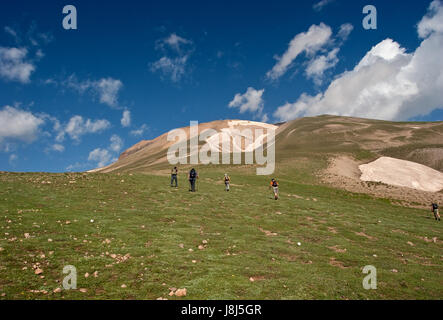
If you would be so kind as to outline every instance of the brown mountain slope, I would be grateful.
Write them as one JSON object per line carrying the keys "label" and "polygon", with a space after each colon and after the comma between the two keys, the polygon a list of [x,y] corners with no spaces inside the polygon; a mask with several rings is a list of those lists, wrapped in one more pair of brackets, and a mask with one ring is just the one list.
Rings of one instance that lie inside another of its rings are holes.
{"label": "brown mountain slope", "polygon": [[[299,159],[315,161],[319,159],[330,159],[340,155],[345,155],[361,161],[367,161],[374,160],[380,156],[388,156],[420,163],[441,171],[443,170],[443,122],[395,122],[335,116],[320,116],[303,118],[276,125],[276,157],[277,167],[291,165]],[[128,172],[149,172],[170,167],[166,157],[168,148],[175,142],[167,141],[168,132],[152,140],[144,140],[133,146],[122,153],[118,161],[104,168],[93,170],[101,172],[123,171]],[[231,126],[239,120],[223,120],[199,124],[200,133],[207,129],[213,129],[219,132],[234,127],[239,128],[259,128],[265,125],[255,122],[246,122],[240,125]],[[186,126],[183,130],[189,135],[190,128]]]}

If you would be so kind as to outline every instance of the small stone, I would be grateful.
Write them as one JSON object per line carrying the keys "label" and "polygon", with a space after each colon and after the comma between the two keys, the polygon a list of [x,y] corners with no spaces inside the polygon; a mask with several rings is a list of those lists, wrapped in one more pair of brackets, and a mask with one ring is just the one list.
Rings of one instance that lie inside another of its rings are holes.
{"label": "small stone", "polygon": [[62,291],[62,289],[58,287],[59,288],[54,289],[53,291],[54,293],[58,293]]}
{"label": "small stone", "polygon": [[187,295],[187,291],[186,288],[182,288],[184,289],[180,289],[176,290],[175,295],[178,297],[186,296]]}
{"label": "small stone", "polygon": [[44,273],[43,272],[43,270],[39,268],[37,268],[34,273],[37,275]]}

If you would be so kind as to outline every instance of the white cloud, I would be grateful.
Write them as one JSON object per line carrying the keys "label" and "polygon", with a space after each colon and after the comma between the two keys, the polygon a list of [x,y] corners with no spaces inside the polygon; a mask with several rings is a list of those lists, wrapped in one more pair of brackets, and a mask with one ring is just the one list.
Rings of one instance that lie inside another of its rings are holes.
{"label": "white cloud", "polygon": [[340,49],[339,48],[335,48],[326,55],[321,55],[316,57],[310,61],[307,68],[305,72],[308,78],[314,79],[314,82],[319,85],[322,83],[322,79],[325,71],[334,67],[335,67],[339,60],[337,57],[337,55]]}
{"label": "white cloud", "polygon": [[98,80],[89,80],[79,81],[75,75],[70,75],[67,80],[62,83],[67,87],[73,89],[77,91],[81,94],[88,92],[99,97],[99,102],[107,105],[111,107],[117,108],[119,106],[118,99],[119,92],[123,86],[123,83],[118,79],[114,79],[110,77],[106,78],[102,78]]}
{"label": "white cloud", "polygon": [[15,154],[11,154],[9,157],[9,164],[12,166],[14,166],[16,161],[18,160],[18,156]]}
{"label": "white cloud", "polygon": [[327,5],[334,1],[335,0],[322,0],[318,2],[313,5],[313,9],[316,11],[320,11]]}
{"label": "white cloud", "polygon": [[293,62],[297,57],[300,54],[304,52],[309,55],[313,55],[325,45],[329,42],[332,34],[331,28],[321,22],[320,25],[312,25],[307,32],[303,32],[296,35],[290,42],[287,51],[280,57],[276,58],[278,62],[274,66],[271,70],[267,72],[267,77],[273,80],[275,80],[282,76],[291,66]]}
{"label": "white cloud", "polygon": [[[229,104],[229,108],[239,108],[240,113],[250,112],[254,114],[254,117],[258,117],[262,116],[263,109],[264,105],[263,97],[264,89],[260,90],[256,90],[250,86],[244,94],[237,93],[234,98]],[[267,120],[267,114],[262,117]]]}
{"label": "white cloud", "polygon": [[430,4],[427,15],[425,15],[419,23],[417,27],[418,34],[421,38],[425,38],[429,36],[433,32],[443,33],[443,7],[442,2],[438,0],[434,0]]}
{"label": "white cloud", "polygon": [[35,67],[30,61],[26,61],[26,57],[28,52],[26,48],[12,48],[0,47],[0,77],[8,81],[15,81],[23,83],[27,83],[30,81],[30,77],[32,73],[35,69]]}
{"label": "white cloud", "polygon": [[172,33],[166,38],[157,41],[156,45],[156,49],[164,49],[166,45],[178,52],[182,51],[181,50],[181,45],[191,44],[193,42],[192,41],[179,36],[174,33]]}
{"label": "white cloud", "polygon": [[105,149],[97,148],[95,149],[89,153],[88,160],[91,161],[97,162],[98,167],[103,167],[107,165],[111,162],[112,158],[112,157],[111,153],[107,150]]}
{"label": "white cloud", "polygon": [[172,82],[179,82],[186,74],[188,68],[187,66],[191,55],[193,51],[193,42],[189,40],[172,33],[171,35],[166,38],[156,41],[155,49],[160,51],[164,54],[160,59],[150,64],[150,70],[154,73],[158,71],[162,73],[162,78],[166,77],[170,78]]}
{"label": "white cloud", "polygon": [[345,23],[340,26],[340,29],[338,33],[338,37],[343,41],[346,41],[348,38],[350,34],[353,30],[354,29],[353,25],[349,23]]}
{"label": "white cloud", "polygon": [[114,154],[119,152],[123,146],[123,140],[119,136],[114,134],[110,139],[111,144],[107,149],[101,148],[97,148],[90,152],[88,157],[88,161],[96,162],[98,167],[103,167],[113,162],[118,161]]}
{"label": "white cloud", "polygon": [[114,134],[110,139],[111,143],[110,147],[109,147],[112,151],[117,153],[122,149],[123,145],[123,141],[118,135]]}
{"label": "white cloud", "polygon": [[[443,60],[440,55],[443,50],[443,33],[438,23],[429,23],[443,11],[441,2],[432,2],[426,20],[422,20],[418,25],[419,35],[428,35],[414,52],[409,53],[396,42],[390,39],[384,40],[371,49],[352,70],[342,74],[330,84],[326,91],[315,96],[304,94],[294,103],[287,103],[276,110],[274,116],[280,120],[288,120],[303,116],[310,116],[324,114],[330,114],[390,120],[406,120],[416,116],[428,114],[434,110],[443,107]],[[422,21],[426,21],[423,26]]]}
{"label": "white cloud", "polygon": [[0,110],[0,142],[6,139],[17,140],[24,141],[29,143],[34,141],[37,137],[39,132],[39,128],[44,122],[44,120],[28,111],[26,111],[10,106],[6,106]]}
{"label": "white cloud", "polygon": [[108,105],[114,107],[118,106],[118,93],[122,86],[122,82],[117,79],[108,78],[104,78],[94,83],[94,88],[98,93],[100,97],[100,102]]}
{"label": "white cloud", "polygon": [[17,32],[15,30],[8,26],[5,26],[4,29],[5,32],[13,37],[15,41],[18,41],[19,39]]}
{"label": "white cloud", "polygon": [[56,140],[58,142],[64,141],[65,134],[69,135],[71,139],[79,141],[82,136],[89,133],[97,133],[105,130],[110,127],[110,122],[104,119],[98,120],[93,120],[89,119],[85,120],[82,116],[77,115],[73,116],[65,126],[61,126],[60,124],[55,124],[54,128],[58,127],[58,134]]}
{"label": "white cloud", "polygon": [[143,135],[143,134],[147,129],[148,131],[148,126],[145,124],[144,124],[138,129],[137,129],[130,131],[130,134],[134,136],[139,136]]}
{"label": "white cloud", "polygon": [[172,59],[166,56],[162,57],[151,65],[151,72],[161,71],[164,76],[169,76],[173,82],[177,82],[181,80],[181,79],[185,74],[186,65],[188,60],[188,55],[178,57]]}
{"label": "white cloud", "polygon": [[121,124],[123,127],[127,127],[130,126],[131,122],[131,112],[128,110],[124,110],[123,115],[122,113]]}
{"label": "white cloud", "polygon": [[55,144],[53,145],[52,145],[51,149],[55,151],[62,152],[66,149],[65,148],[63,145],[59,144]]}

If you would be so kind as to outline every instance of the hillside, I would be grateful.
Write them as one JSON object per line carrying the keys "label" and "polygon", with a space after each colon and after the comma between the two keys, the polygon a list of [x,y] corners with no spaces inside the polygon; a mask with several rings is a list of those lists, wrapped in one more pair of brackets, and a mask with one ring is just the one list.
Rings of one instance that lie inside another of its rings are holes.
{"label": "hillside", "polygon": [[[317,117],[303,118],[276,125],[276,160],[278,164],[292,163],[307,156],[328,157],[345,154],[350,155],[359,160],[368,160],[375,159],[380,156],[388,156],[420,163],[441,171],[443,170],[443,122],[393,122],[346,117],[332,116],[319,116]],[[144,140],[124,151],[116,162],[104,168],[95,170],[99,172],[150,172],[169,166],[166,157],[167,149],[174,143],[167,140],[167,133],[152,140]],[[199,124],[200,133],[209,128],[219,131],[229,128],[229,122],[234,120],[225,120]],[[258,123],[251,122],[245,127],[256,128]],[[189,127],[181,128],[189,135]]]}
{"label": "hillside", "polygon": [[[276,165],[275,176],[286,176],[303,183],[328,185],[353,192],[365,193],[380,197],[398,200],[398,204],[425,208],[433,201],[443,201],[443,192],[434,193],[391,185],[361,181],[360,165],[368,163],[384,156],[415,162],[443,172],[443,122],[394,122],[347,117],[325,115],[323,116],[303,118],[275,125],[276,131],[275,143]],[[165,175],[169,173],[170,167],[166,157],[167,150],[173,143],[166,140],[166,133],[150,141],[142,141],[123,152],[118,161],[104,168],[92,170],[96,172],[147,173]],[[238,120],[226,120],[199,124],[200,133],[210,128],[220,133]],[[253,165],[218,165],[222,170],[253,174]],[[241,128],[255,128],[268,125],[255,122],[244,122]],[[182,165],[179,170],[188,170],[191,165]],[[189,128],[181,128],[188,134]],[[215,169],[215,166],[201,166]]]}
{"label": "hillside", "polygon": [[[300,183],[289,177],[280,177],[281,195],[278,201],[273,200],[266,177],[233,171],[231,191],[226,193],[221,179],[224,171],[202,168],[197,193],[188,193],[184,172],[179,175],[179,189],[169,187],[169,177],[141,174],[118,174],[77,173],[63,174],[26,173],[0,173],[0,189],[2,218],[0,222],[0,299],[310,299],[441,299],[443,270],[441,265],[442,239],[442,224],[435,222],[430,211],[397,206],[383,200],[326,187]],[[78,275],[77,290],[62,290],[63,268],[67,265],[75,265]],[[373,264],[377,269],[377,290],[364,290],[362,267]],[[187,288],[187,295],[183,297],[169,296],[173,288]]]}

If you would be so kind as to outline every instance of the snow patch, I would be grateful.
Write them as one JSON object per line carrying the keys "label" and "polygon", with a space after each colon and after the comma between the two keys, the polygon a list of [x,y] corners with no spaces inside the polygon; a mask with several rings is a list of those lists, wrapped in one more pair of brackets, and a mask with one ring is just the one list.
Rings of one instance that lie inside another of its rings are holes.
{"label": "snow patch", "polygon": [[362,174],[360,179],[364,181],[382,182],[383,183],[397,186],[406,187],[429,192],[437,192],[443,189],[443,173],[424,165],[409,161],[388,157],[380,157],[380,158],[370,163],[358,166]]}

